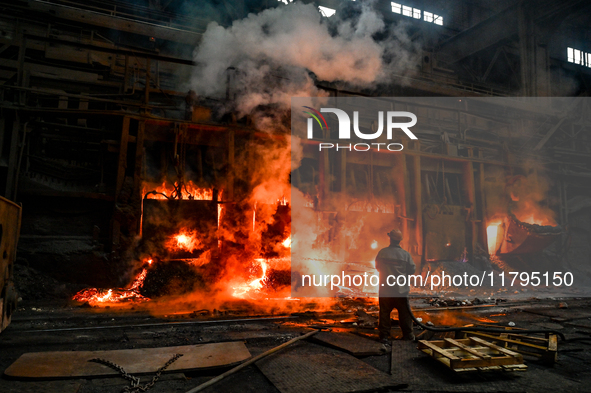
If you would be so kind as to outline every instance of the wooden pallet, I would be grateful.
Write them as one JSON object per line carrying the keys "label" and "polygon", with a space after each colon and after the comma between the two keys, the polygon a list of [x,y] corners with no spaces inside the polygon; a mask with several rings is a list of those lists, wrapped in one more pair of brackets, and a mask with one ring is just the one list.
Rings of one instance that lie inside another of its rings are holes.
{"label": "wooden pallet", "polygon": [[462,334],[463,338],[476,337],[481,338],[498,345],[502,345],[505,348],[526,355],[538,357],[543,362],[550,364],[556,363],[557,357],[557,336],[553,334],[547,334],[545,338],[524,335],[510,332],[498,334],[494,333],[474,332],[467,331]]}
{"label": "wooden pallet", "polygon": [[446,338],[440,341],[433,341],[419,340],[418,349],[439,361],[455,372],[492,371],[524,371],[528,368],[523,363],[523,359],[522,355],[511,350],[501,347],[477,337],[470,337],[463,339],[456,339]]}

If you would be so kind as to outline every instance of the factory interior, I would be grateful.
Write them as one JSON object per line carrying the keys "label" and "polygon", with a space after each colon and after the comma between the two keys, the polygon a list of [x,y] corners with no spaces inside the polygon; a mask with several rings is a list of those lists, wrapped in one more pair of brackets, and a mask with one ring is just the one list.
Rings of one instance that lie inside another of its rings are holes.
{"label": "factory interior", "polygon": [[[591,3],[584,0],[313,0],[15,0],[0,2],[0,391],[8,393],[213,392],[331,393],[408,392],[589,392],[591,370]],[[382,283],[345,284],[345,277],[381,276],[375,257],[389,247],[392,230],[401,231],[400,247],[413,259],[415,280],[406,303],[412,317],[412,340],[401,330],[405,316],[395,308],[389,317],[393,327],[384,341],[379,329]],[[413,115],[416,125],[382,133],[387,111]],[[349,106],[355,133],[342,148],[342,119],[332,107]],[[377,144],[366,141],[377,130]],[[391,141],[401,149],[385,149]]]}

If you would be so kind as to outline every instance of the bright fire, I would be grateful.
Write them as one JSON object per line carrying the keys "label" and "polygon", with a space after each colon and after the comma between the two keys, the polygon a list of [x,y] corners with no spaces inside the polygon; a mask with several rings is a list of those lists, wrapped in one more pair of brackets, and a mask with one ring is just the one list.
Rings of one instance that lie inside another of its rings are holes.
{"label": "bright fire", "polygon": [[285,239],[282,243],[282,245],[286,248],[291,248],[291,236],[289,236],[289,237]]}
{"label": "bright fire", "polygon": [[488,249],[489,255],[493,255],[495,253],[497,246],[497,239],[499,228],[501,223],[497,222],[490,224],[487,227],[487,237]]}
{"label": "bright fire", "polygon": [[[91,305],[120,302],[133,302],[148,301],[150,299],[140,294],[139,290],[142,288],[147,274],[147,270],[145,267],[129,287],[123,289],[119,288],[115,289],[109,289],[89,288],[79,291],[72,299],[81,302],[87,302]],[[152,259],[145,261],[151,265],[152,263]]]}
{"label": "bright fire", "polygon": [[265,259],[255,259],[260,265],[262,270],[262,274],[260,278],[255,279],[245,284],[233,287],[234,290],[232,294],[235,297],[240,298],[244,298],[248,294],[254,292],[260,291],[263,287],[263,283],[267,277],[266,275],[268,266]]}
{"label": "bright fire", "polygon": [[530,200],[520,201],[518,206],[512,209],[512,212],[519,221],[530,224],[535,224],[543,226],[555,226],[556,224],[554,217],[554,212],[546,207],[541,206],[534,201]]}
{"label": "bright fire", "polygon": [[210,188],[201,188],[196,186],[192,181],[189,181],[181,187],[180,192],[181,198],[177,196],[179,186],[175,181],[174,185],[170,185],[165,182],[160,185],[155,185],[151,187],[150,184],[145,184],[143,192],[144,196],[148,191],[154,191],[158,194],[151,194],[146,197],[149,199],[156,199],[165,200],[169,198],[178,199],[207,200],[213,200],[213,190]]}
{"label": "bright fire", "polygon": [[375,240],[374,239],[371,245],[372,250],[373,249],[377,249],[378,247],[378,242]]}
{"label": "bright fire", "polygon": [[175,235],[166,243],[166,247],[170,250],[180,250],[189,252],[193,252],[203,247],[197,236],[198,235],[196,230],[190,231],[185,229]]}
{"label": "bright fire", "polygon": [[555,226],[556,222],[552,219],[551,218],[531,213],[532,214],[522,215],[515,214],[516,218],[522,222],[530,224],[535,224],[543,226],[548,226],[546,225]]}

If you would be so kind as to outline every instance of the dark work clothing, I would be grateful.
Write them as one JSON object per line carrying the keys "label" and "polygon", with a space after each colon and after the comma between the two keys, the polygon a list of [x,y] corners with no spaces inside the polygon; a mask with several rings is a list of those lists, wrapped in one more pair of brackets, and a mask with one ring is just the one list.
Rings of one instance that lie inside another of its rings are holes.
{"label": "dark work clothing", "polygon": [[[404,250],[397,244],[392,244],[388,247],[381,249],[376,257],[375,263],[376,269],[379,273],[379,297],[397,297],[406,296],[409,292],[408,278],[406,277],[397,281],[398,276],[405,276],[414,274],[416,267],[410,254]],[[398,282],[405,285],[399,286],[397,284]],[[389,281],[388,278],[389,276],[392,276]]]}
{"label": "dark work clothing", "polygon": [[[399,322],[404,338],[412,337],[412,318],[407,305],[407,298],[410,288],[408,282],[408,275],[414,274],[416,266],[410,254],[401,248],[398,243],[394,243],[380,251],[376,257],[375,266],[379,273],[379,324],[378,328],[381,338],[385,338],[389,337],[391,329],[391,321],[390,314],[395,307],[398,310]],[[396,281],[398,276],[405,276],[403,280]],[[405,285],[397,286],[398,282]]]}
{"label": "dark work clothing", "polygon": [[380,338],[385,338],[389,337],[391,330],[391,319],[390,314],[395,307],[398,311],[399,323],[404,338],[410,337],[412,334],[412,323],[413,321],[409,310],[407,306],[408,299],[405,297],[379,297],[379,323],[378,327]]}

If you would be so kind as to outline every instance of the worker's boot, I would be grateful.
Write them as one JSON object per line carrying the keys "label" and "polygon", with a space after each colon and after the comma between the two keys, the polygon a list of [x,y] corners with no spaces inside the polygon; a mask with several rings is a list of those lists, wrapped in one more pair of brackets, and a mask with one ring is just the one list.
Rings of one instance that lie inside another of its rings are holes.
{"label": "worker's boot", "polygon": [[382,344],[386,345],[390,345],[390,340],[389,336],[382,334],[380,334],[379,337],[379,342]]}
{"label": "worker's boot", "polygon": [[411,333],[407,335],[403,335],[402,340],[407,341],[415,341],[416,339],[415,335],[412,333]]}

